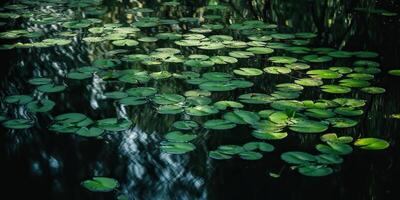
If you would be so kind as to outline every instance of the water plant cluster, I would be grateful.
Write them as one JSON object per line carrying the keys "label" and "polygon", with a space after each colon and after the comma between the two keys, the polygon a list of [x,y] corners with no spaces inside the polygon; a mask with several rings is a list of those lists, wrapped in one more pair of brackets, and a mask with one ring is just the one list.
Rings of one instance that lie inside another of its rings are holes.
{"label": "water plant cluster", "polygon": [[[209,157],[215,160],[224,160],[236,158],[252,161],[262,159],[264,155],[280,147],[273,142],[284,139],[290,134],[317,134],[321,140],[315,144],[316,154],[297,150],[281,153],[281,160],[304,176],[326,176],[334,173],[345,157],[355,150],[384,150],[391,145],[383,138],[362,138],[341,134],[341,130],[357,126],[364,114],[368,97],[385,93],[385,89],[374,83],[375,75],[381,72],[378,53],[365,49],[350,51],[317,45],[317,33],[283,31],[276,25],[257,20],[239,20],[232,22],[225,21],[225,16],[232,12],[228,5],[207,5],[203,16],[163,17],[154,15],[153,8],[135,7],[124,10],[134,18],[133,22],[119,23],[104,22],[101,17],[106,11],[99,0],[72,1],[60,0],[31,1],[23,0],[16,4],[7,4],[0,13],[1,26],[10,28],[12,23],[26,22],[40,26],[58,26],[51,36],[35,29],[13,28],[0,33],[0,38],[8,42],[0,47],[4,51],[17,51],[26,49],[65,48],[78,42],[90,45],[108,44],[113,47],[105,55],[93,58],[92,62],[63,74],[62,79],[49,76],[33,76],[25,82],[35,87],[30,93],[9,95],[0,100],[11,109],[23,108],[32,115],[50,114],[51,123],[43,126],[56,134],[68,134],[80,137],[95,138],[128,130],[135,126],[135,121],[130,118],[116,116],[111,118],[94,119],[87,113],[53,113],[53,109],[64,102],[55,102],[51,97],[69,92],[69,84],[97,81],[110,85],[109,89],[103,93],[102,100],[120,107],[128,108],[149,105],[160,115],[176,115],[179,119],[174,122],[158,147],[165,154],[187,154],[197,149],[194,141],[203,139],[198,130],[206,130],[216,134],[229,134],[229,130],[241,126],[249,126],[253,141],[236,144],[224,144],[208,152]],[[100,192],[114,191],[119,185],[118,180],[106,177],[95,177],[82,181],[81,185],[91,191]],[[2,126],[12,130],[27,129],[39,125],[29,118],[14,118],[6,112],[0,115]],[[174,81],[188,89],[173,93],[162,92],[152,83]],[[269,86],[271,90],[252,90],[260,84],[267,84],[268,79],[280,80],[278,84]],[[160,3],[160,9],[173,10],[182,5],[176,1]],[[69,9],[84,11],[85,17],[70,14]],[[391,70],[390,75],[399,76],[400,70]],[[223,95],[230,92],[238,95]],[[324,94],[325,98],[313,94]]]}

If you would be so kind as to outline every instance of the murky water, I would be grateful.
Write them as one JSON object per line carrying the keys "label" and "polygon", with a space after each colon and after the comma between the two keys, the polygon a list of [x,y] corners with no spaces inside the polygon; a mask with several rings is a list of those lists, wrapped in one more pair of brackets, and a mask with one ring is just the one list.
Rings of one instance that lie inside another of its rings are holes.
{"label": "murky water", "polygon": [[[5,185],[2,190],[16,199],[25,197],[44,199],[183,199],[395,199],[400,194],[397,188],[400,169],[399,134],[400,120],[392,115],[400,113],[400,77],[388,74],[389,70],[399,69],[400,63],[399,19],[400,3],[393,1],[288,1],[179,1],[170,5],[155,1],[78,1],[51,0],[2,2],[0,20],[2,65],[0,99],[2,123],[0,138],[2,174]],[[340,147],[337,154],[316,149],[316,144],[325,144],[319,137],[327,133],[335,133],[340,136],[350,136],[355,140],[362,138],[377,138],[388,142],[389,147],[375,150],[365,150],[351,142]],[[297,164],[284,162],[280,155],[293,151],[307,152],[314,155],[327,154],[334,160],[344,159],[339,163]],[[173,123],[182,120],[194,120],[199,127],[180,132],[196,136],[191,142],[186,153],[174,146],[181,137],[165,138],[166,133],[179,130]],[[93,192],[82,186],[82,182],[98,175],[115,179],[120,184],[109,192]],[[318,109],[305,104],[305,100],[333,103],[336,98],[349,98],[366,101],[362,107],[339,104]],[[211,155],[222,145],[239,145],[241,152],[216,151],[231,159],[220,160]],[[253,141],[273,144],[274,150],[249,150],[240,146]],[[79,132],[76,123],[90,118],[92,122],[84,126],[100,132]],[[238,103],[244,107],[217,108],[215,102],[229,100]],[[26,128],[7,126],[7,120],[28,119]],[[79,120],[74,117],[61,120],[56,117],[66,113],[80,113],[86,116]],[[362,114],[334,111],[337,107],[362,110]],[[354,62],[367,59],[381,65],[371,69],[370,63],[359,65]],[[207,121],[217,119],[230,128],[220,125],[205,125]],[[32,84],[32,78],[49,78],[50,82]],[[313,88],[303,82],[294,82],[313,76]],[[328,60],[316,60],[306,55],[328,56]],[[311,70],[329,68],[329,72],[310,74]],[[12,103],[11,95],[28,95]],[[111,125],[98,120],[116,118],[116,122]],[[263,130],[269,138],[254,134],[254,130]],[[55,103],[54,107],[44,107],[46,98]],[[278,133],[287,133],[286,137],[272,139]],[[349,119],[341,124],[331,118]],[[310,172],[299,173],[301,167],[306,167]],[[254,99],[255,93],[265,94],[259,99]],[[38,107],[49,108],[47,112],[39,112]],[[343,147],[352,149],[352,153],[344,153]],[[368,88],[379,94],[361,91]],[[177,94],[183,96],[171,97],[162,94]],[[240,68],[251,68],[246,71],[234,71]],[[280,117],[271,117],[272,113],[279,113]],[[287,66],[294,63],[305,63],[303,65]],[[342,83],[353,76],[351,83]],[[332,67],[347,67],[336,71]],[[8,31],[25,29],[20,33]]]}

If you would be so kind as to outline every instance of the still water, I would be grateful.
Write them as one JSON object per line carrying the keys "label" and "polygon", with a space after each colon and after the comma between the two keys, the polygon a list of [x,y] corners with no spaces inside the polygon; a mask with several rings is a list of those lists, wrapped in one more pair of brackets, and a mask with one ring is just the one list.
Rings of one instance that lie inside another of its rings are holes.
{"label": "still water", "polygon": [[[307,0],[250,0],[169,1],[138,0],[134,1],[94,0],[77,1],[59,0],[25,1],[1,2],[0,17],[2,68],[0,83],[0,149],[1,173],[4,178],[3,195],[8,199],[115,199],[155,200],[234,199],[399,199],[400,158],[399,145],[400,121],[396,115],[400,113],[400,77],[393,71],[400,66],[400,25],[399,21],[400,3],[396,1],[348,0],[311,1]],[[90,180],[98,175],[119,183],[106,192],[90,190]],[[359,144],[362,138],[378,139],[369,148]],[[335,133],[343,138],[328,139],[327,133]],[[61,114],[78,113],[67,116]]]}

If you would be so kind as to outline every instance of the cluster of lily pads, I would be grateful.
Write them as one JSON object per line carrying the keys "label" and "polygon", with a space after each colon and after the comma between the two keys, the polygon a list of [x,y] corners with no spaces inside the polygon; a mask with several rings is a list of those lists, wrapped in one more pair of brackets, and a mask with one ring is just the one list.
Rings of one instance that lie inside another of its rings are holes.
{"label": "cluster of lily pads", "polygon": [[[38,30],[16,29],[0,33],[0,38],[12,41],[18,40],[26,41],[2,45],[0,49],[27,48],[40,48],[71,45],[77,38],[88,45],[108,44],[114,49],[107,52],[105,57],[95,58],[90,65],[72,69],[57,83],[53,77],[34,77],[28,80],[37,92],[44,94],[57,93],[68,89],[66,82],[98,79],[106,83],[117,84],[119,89],[107,91],[102,95],[102,99],[111,100],[123,107],[128,107],[152,104],[157,113],[165,115],[179,115],[186,116],[185,120],[178,120],[172,124],[173,130],[165,134],[160,146],[162,152],[172,154],[184,154],[195,150],[196,146],[191,142],[199,138],[197,132],[201,129],[215,131],[232,129],[238,126],[250,126],[254,140],[241,145],[224,144],[209,152],[209,157],[218,160],[232,159],[236,156],[246,160],[260,160],[264,153],[274,151],[276,147],[266,141],[282,140],[290,134],[320,134],[331,128],[343,129],[356,126],[364,111],[365,100],[341,95],[361,92],[365,95],[377,95],[385,92],[384,88],[373,86],[374,75],[381,72],[380,65],[377,61],[378,53],[369,51],[348,51],[315,46],[313,40],[318,35],[312,32],[282,33],[276,25],[256,20],[237,22],[227,25],[223,21],[223,15],[230,11],[228,6],[220,5],[208,5],[203,19],[196,17],[184,17],[173,19],[163,19],[151,15],[153,9],[136,7],[125,11],[137,17],[132,24],[103,23],[99,16],[107,12],[99,6],[101,1],[75,1],[53,0],[29,1],[23,0],[18,4],[8,4],[0,14],[1,19],[16,20],[23,19],[33,24],[46,25],[59,25],[60,29],[53,38],[44,38],[44,34]],[[332,173],[335,166],[343,162],[343,157],[353,151],[351,136],[338,136],[334,134],[323,134],[320,139],[325,143],[316,145],[318,155],[297,151],[282,153],[281,158],[300,173],[307,176],[324,176]],[[98,137],[104,134],[127,130],[133,126],[133,120],[124,118],[110,118],[94,120],[82,113],[65,113],[55,116],[48,129],[58,133],[70,133],[86,137]],[[18,94],[5,97],[3,101],[11,106],[24,106],[30,113],[48,113],[57,104],[48,98],[38,99],[32,95]],[[92,191],[111,192],[120,185],[115,179],[104,177],[95,177],[82,182],[82,186]],[[181,93],[164,93],[146,84],[172,80],[185,82],[191,89]],[[388,148],[390,143],[378,138],[359,138],[353,144],[360,149],[377,150]],[[90,17],[82,19],[75,18],[64,12],[57,13],[44,12],[36,7],[45,5],[60,9],[80,7]],[[293,81],[276,84],[272,92],[261,91],[247,92],[257,83],[283,76]],[[0,120],[7,129],[26,129],[35,125],[30,119],[11,119],[1,114]],[[304,90],[332,94],[331,99],[308,99],[302,96]],[[215,99],[215,94],[235,90],[241,92],[237,99]],[[181,6],[178,1],[160,3],[165,7]],[[391,70],[390,74],[400,76],[400,70]],[[196,117],[210,117],[204,121]],[[260,61],[261,66],[254,61]]]}

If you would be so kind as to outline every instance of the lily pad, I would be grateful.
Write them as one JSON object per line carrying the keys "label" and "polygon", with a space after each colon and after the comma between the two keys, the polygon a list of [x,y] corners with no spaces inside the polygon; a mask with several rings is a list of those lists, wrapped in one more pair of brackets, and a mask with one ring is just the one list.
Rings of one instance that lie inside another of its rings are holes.
{"label": "lily pad", "polygon": [[213,120],[209,120],[205,122],[203,126],[208,129],[218,130],[222,130],[231,129],[237,126],[236,125],[236,124],[230,121],[221,119],[215,119]]}
{"label": "lily pad", "polygon": [[90,180],[86,180],[81,183],[82,186],[87,189],[93,192],[110,192],[117,188],[119,185],[118,181],[112,178],[104,177],[94,177]]}
{"label": "lily pad", "polygon": [[4,122],[3,121],[3,126],[10,129],[25,129],[29,128],[33,126],[33,122],[31,120],[27,119],[10,119],[12,120],[8,120]]}
{"label": "lily pad", "polygon": [[382,139],[376,138],[359,138],[361,139],[357,139],[354,143],[354,145],[362,149],[369,150],[380,150],[388,148],[390,145],[388,142]]}
{"label": "lily pad", "polygon": [[173,131],[168,133],[164,136],[168,141],[173,142],[188,142],[193,140],[198,137],[194,134],[185,134],[180,131]]}

